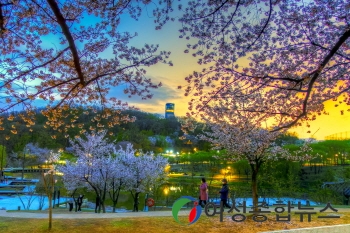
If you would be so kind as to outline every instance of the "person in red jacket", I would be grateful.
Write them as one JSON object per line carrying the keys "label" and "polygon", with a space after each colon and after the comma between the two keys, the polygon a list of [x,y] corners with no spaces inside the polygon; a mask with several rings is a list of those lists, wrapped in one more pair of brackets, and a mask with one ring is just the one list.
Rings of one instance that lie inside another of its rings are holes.
{"label": "person in red jacket", "polygon": [[[208,198],[208,186],[206,182],[206,179],[204,178],[202,178],[202,183],[199,187],[200,191],[199,201],[199,205],[203,207],[202,208],[206,205]],[[205,204],[202,204],[203,203]]]}

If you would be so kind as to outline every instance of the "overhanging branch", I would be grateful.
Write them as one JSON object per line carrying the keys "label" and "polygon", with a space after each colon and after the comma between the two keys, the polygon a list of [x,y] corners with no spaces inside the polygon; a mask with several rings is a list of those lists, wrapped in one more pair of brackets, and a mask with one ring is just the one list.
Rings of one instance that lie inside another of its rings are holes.
{"label": "overhanging branch", "polygon": [[72,35],[66,23],[66,19],[63,16],[55,0],[47,0],[47,1],[55,15],[56,19],[62,30],[62,31],[66,38],[69,44],[69,47],[72,53],[75,68],[77,72],[80,82],[84,87],[85,85],[85,79],[81,68],[80,61],[77,49]]}

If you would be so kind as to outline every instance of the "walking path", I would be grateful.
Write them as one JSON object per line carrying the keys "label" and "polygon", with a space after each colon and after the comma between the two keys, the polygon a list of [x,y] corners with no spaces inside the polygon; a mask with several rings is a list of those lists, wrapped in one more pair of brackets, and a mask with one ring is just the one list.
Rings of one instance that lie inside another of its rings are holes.
{"label": "walking path", "polygon": [[[172,217],[172,211],[150,211],[148,212],[134,212],[112,213],[104,213],[82,212],[72,212],[65,214],[66,213],[58,214],[53,214],[53,219],[74,219],[72,218],[78,219],[101,218],[126,218],[149,217]],[[35,213],[16,211],[12,212],[6,212],[6,210],[0,210],[0,217],[4,217],[25,218],[48,218],[48,213]],[[190,211],[180,211],[179,214],[181,216],[188,216]]]}
{"label": "walking path", "polygon": [[[149,217],[171,217],[173,212],[169,211],[156,211],[142,212],[144,211],[136,212],[110,213],[105,213],[83,212],[70,212],[69,213],[67,209],[67,213],[63,213],[53,214],[53,218],[58,219],[79,219],[102,218],[126,218]],[[42,213],[36,213],[17,211],[12,211],[8,212],[5,210],[0,210],[0,217],[28,218],[48,218],[48,212]],[[342,213],[346,212],[350,212],[350,208],[338,208],[338,212],[333,212],[329,209],[323,213],[332,214],[338,214],[342,215]],[[179,216],[188,216],[190,211],[191,210],[184,210],[179,212]],[[323,208],[315,207],[314,210],[306,210],[309,211],[318,212]],[[269,208],[269,211],[273,212],[274,208]],[[227,215],[227,211],[225,211],[223,215]],[[203,211],[202,214],[206,214]],[[296,210],[294,209],[292,213]]]}

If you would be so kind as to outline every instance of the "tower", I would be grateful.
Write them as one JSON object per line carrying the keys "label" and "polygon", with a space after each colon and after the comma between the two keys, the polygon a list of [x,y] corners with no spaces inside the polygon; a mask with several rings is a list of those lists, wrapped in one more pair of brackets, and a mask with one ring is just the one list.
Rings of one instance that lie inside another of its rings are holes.
{"label": "tower", "polygon": [[175,105],[174,103],[166,103],[165,108],[165,117],[166,119],[170,118],[175,117],[174,113],[174,109]]}

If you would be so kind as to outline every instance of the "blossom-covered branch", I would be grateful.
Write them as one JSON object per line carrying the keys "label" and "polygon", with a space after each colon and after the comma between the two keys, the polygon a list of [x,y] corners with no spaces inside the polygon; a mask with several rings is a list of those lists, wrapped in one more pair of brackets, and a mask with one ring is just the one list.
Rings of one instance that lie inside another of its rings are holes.
{"label": "blossom-covered branch", "polygon": [[300,124],[305,121],[311,121],[325,112],[323,103],[328,100],[336,100],[335,107],[342,103],[350,104],[349,92],[350,46],[350,6],[347,1],[342,0],[328,1],[281,1],[261,0],[247,1],[236,0],[232,1],[190,1],[181,20],[184,26],[180,31],[181,37],[190,40],[185,53],[192,51],[192,55],[198,58],[198,63],[205,67],[200,71],[195,71],[185,79],[188,83],[184,94],[194,96],[189,104],[189,115],[197,116],[205,112],[205,108],[216,100],[235,96],[230,90],[234,87],[240,86],[253,106],[245,111],[257,111],[265,115],[265,119],[275,126],[271,130],[283,130]]}

